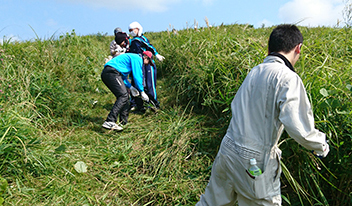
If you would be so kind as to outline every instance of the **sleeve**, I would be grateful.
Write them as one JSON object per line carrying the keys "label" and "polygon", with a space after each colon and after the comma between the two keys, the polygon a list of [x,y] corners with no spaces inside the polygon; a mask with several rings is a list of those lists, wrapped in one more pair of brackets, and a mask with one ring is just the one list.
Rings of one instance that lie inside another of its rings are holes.
{"label": "sleeve", "polygon": [[140,49],[143,48],[143,49],[151,52],[155,55],[159,54],[158,53],[154,46],[148,42],[150,41],[148,40],[143,36],[141,37],[137,37],[132,40],[131,45],[130,51],[133,53],[141,53],[144,51]]}
{"label": "sleeve", "polygon": [[143,74],[142,70],[143,62],[142,58],[138,56],[138,57],[133,59],[133,61],[131,61],[132,73],[133,79],[135,83],[137,89],[141,92],[145,91],[144,90],[143,83]]}
{"label": "sleeve", "polygon": [[129,88],[131,87],[131,83],[129,82],[127,77],[123,77],[123,80],[126,87]]}
{"label": "sleeve", "polygon": [[110,44],[110,52],[111,56],[114,56],[116,47],[115,46],[115,41],[113,40]]}
{"label": "sleeve", "polygon": [[314,125],[314,118],[311,106],[308,98],[303,84],[301,80],[298,76],[293,77],[284,84],[278,92],[279,97],[278,102],[280,112],[279,115],[279,119],[283,124],[288,134],[300,144],[307,149],[316,151],[318,153],[323,153],[326,146],[326,138],[325,134],[316,129]]}

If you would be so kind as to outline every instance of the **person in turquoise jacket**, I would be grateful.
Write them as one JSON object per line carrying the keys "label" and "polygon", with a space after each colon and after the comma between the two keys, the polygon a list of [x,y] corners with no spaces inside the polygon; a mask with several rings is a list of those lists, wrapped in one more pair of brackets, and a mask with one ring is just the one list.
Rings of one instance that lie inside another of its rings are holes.
{"label": "person in turquoise jacket", "polygon": [[[129,88],[133,96],[138,96],[140,95],[143,101],[149,101],[148,95],[145,93],[143,83],[143,74],[142,70],[143,64],[148,65],[151,61],[147,55],[143,55],[131,53],[126,53],[118,56],[112,59],[105,64],[101,76],[103,82],[115,96],[116,100],[111,110],[102,126],[103,128],[108,129],[120,131],[123,130],[123,125],[127,124],[129,111],[129,94],[127,88]],[[134,84],[135,82],[135,87],[128,81],[128,77],[130,73],[133,78]],[[119,124],[116,123],[118,115],[120,120]]]}

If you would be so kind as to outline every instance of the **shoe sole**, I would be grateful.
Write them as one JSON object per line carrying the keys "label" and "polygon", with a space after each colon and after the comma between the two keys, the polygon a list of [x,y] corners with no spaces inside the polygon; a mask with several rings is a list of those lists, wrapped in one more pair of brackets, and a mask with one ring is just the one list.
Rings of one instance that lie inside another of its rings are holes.
{"label": "shoe sole", "polygon": [[110,127],[102,126],[103,128],[109,130],[121,131],[124,129],[122,128],[114,129]]}

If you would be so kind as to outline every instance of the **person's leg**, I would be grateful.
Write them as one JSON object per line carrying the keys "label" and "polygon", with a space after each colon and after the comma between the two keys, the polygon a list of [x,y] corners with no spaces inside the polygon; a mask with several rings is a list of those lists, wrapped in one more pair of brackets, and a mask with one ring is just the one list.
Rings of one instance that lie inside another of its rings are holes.
{"label": "person's leg", "polygon": [[120,73],[115,69],[111,67],[106,67],[103,71],[101,75],[102,80],[104,83],[115,96],[116,100],[106,120],[108,122],[116,122],[117,120],[117,115],[121,112],[122,108],[126,107],[126,103],[128,106],[128,94],[126,86],[125,86]]}
{"label": "person's leg", "polygon": [[264,199],[249,199],[239,194],[238,195],[238,205],[241,206],[249,206],[247,205],[256,206],[281,206],[281,197],[280,195]]}
{"label": "person's leg", "polygon": [[233,182],[232,182],[231,178],[228,178],[229,173],[228,173],[225,162],[227,158],[222,154],[221,147],[214,162],[212,167],[211,176],[208,184],[205,190],[204,194],[201,195],[200,200],[195,206],[214,206],[212,205],[221,206],[234,206],[237,199],[237,195],[232,186]]}
{"label": "person's leg", "polygon": [[[137,104],[136,101],[138,98],[131,95],[130,102],[130,108],[132,109],[133,107],[133,110],[137,108]],[[131,84],[131,85],[135,87],[134,81],[132,77]]]}
{"label": "person's leg", "polygon": [[[121,117],[121,111],[122,112],[125,112],[126,108],[128,112],[128,94],[126,91],[126,93],[121,95],[118,97],[117,97],[116,101],[113,106],[110,112],[107,117],[106,121],[109,122],[117,122],[117,117],[120,113],[120,120],[123,120],[126,124],[127,122],[128,115],[127,115],[124,113],[122,114],[123,116]],[[127,108],[126,107],[127,105]]]}
{"label": "person's leg", "polygon": [[156,66],[146,65],[145,77],[146,81],[146,87],[145,85],[147,95],[150,97],[150,102],[151,100],[158,109],[160,106],[159,102],[157,100],[156,83],[157,79],[156,81],[157,76],[156,75],[157,73]]}
{"label": "person's leg", "polygon": [[124,105],[121,109],[119,119],[120,117],[120,122],[122,125],[126,125],[128,123],[129,107],[130,109],[129,102],[130,101],[126,101],[125,107]]}

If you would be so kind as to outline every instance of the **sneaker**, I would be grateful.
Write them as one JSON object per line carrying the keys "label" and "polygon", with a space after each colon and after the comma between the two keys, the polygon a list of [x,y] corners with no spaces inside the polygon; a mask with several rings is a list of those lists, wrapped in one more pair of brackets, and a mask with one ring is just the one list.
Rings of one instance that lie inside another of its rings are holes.
{"label": "sneaker", "polygon": [[113,130],[122,131],[123,129],[123,128],[114,122],[107,122],[105,121],[102,126],[102,127],[106,129]]}

